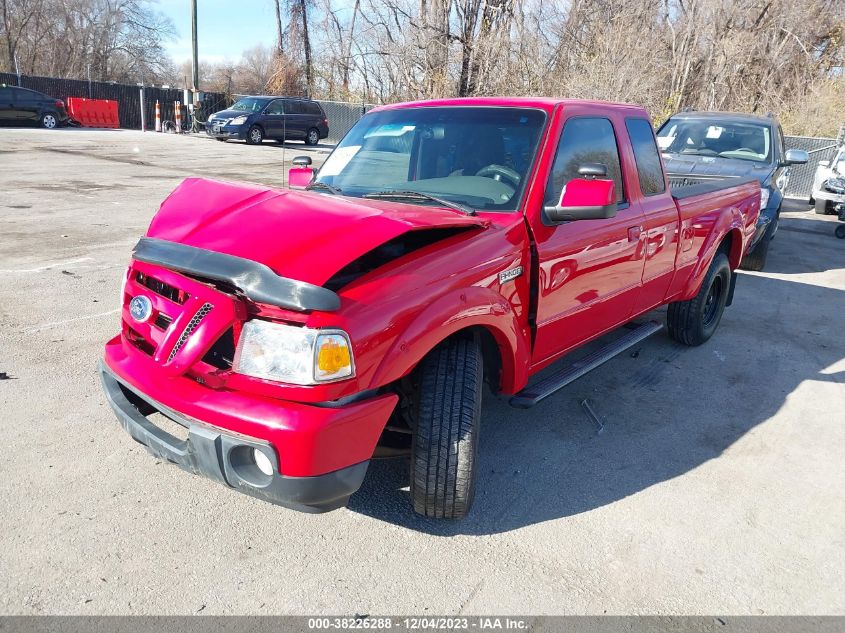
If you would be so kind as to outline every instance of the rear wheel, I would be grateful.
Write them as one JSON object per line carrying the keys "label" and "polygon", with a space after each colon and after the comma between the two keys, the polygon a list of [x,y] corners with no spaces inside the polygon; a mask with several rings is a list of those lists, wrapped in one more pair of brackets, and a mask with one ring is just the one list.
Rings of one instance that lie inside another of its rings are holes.
{"label": "rear wheel", "polygon": [[56,115],[52,113],[43,113],[40,119],[40,123],[41,127],[48,129],[55,129],[58,125],[58,121]]}
{"label": "rear wheel", "polygon": [[261,144],[264,138],[263,130],[260,127],[253,125],[249,130],[247,134],[246,141],[249,144],[254,145]]}
{"label": "rear wheel", "polygon": [[312,146],[317,145],[319,141],[319,131],[315,128],[310,128],[307,133],[305,141],[306,145]]}
{"label": "rear wheel", "polygon": [[667,317],[668,332],[672,338],[686,345],[693,346],[701,345],[709,339],[717,329],[725,308],[731,280],[731,272],[728,259],[724,252],[718,252],[714,258],[697,295],[688,301],[669,303]]}
{"label": "rear wheel", "polygon": [[845,224],[841,224],[836,227],[835,232],[835,236],[840,239],[845,239]]}
{"label": "rear wheel", "polygon": [[820,200],[816,199],[814,204],[815,212],[816,214],[825,215],[828,213],[828,202],[825,200]]}
{"label": "rear wheel", "polygon": [[425,516],[440,518],[460,518],[466,515],[474,497],[483,376],[483,359],[479,343],[474,337],[449,339],[436,348],[424,360],[420,369],[420,382],[414,424],[411,465],[410,490],[415,512]]}

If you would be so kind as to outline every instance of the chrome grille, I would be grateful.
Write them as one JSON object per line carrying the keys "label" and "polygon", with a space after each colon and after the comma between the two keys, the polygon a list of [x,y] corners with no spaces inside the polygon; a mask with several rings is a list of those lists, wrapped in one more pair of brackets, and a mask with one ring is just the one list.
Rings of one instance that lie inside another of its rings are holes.
{"label": "chrome grille", "polygon": [[180,336],[169,355],[168,362],[171,362],[187,341],[199,325],[202,320],[213,308],[212,304],[208,303],[204,303],[202,306],[191,319]]}

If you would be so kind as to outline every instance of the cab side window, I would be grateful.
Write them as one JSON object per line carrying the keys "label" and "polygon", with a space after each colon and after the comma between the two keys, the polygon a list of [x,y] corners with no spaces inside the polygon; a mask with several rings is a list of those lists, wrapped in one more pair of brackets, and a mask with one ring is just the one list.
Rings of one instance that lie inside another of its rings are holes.
{"label": "cab side window", "polygon": [[304,106],[306,113],[310,115],[317,116],[322,116],[322,112],[319,105],[314,102],[302,102]]}
{"label": "cab side window", "polygon": [[607,118],[589,117],[578,117],[567,120],[564,127],[546,189],[545,204],[551,206],[558,204],[564,187],[569,181],[579,178],[578,169],[586,163],[601,163],[607,166],[608,177],[615,181],[617,202],[625,202],[618,147],[612,123]]}
{"label": "cab side window", "polygon": [[657,148],[651,123],[647,119],[630,118],[626,120],[626,126],[633,149],[641,190],[644,196],[659,194],[665,192],[665,181],[659,154]]}
{"label": "cab side window", "polygon": [[287,109],[286,107],[287,114],[304,114],[305,112],[302,102],[297,100],[292,100],[287,103]]}
{"label": "cab side window", "polygon": [[265,111],[265,114],[270,115],[283,115],[285,112],[284,106],[284,102],[280,100],[276,100],[269,105]]}

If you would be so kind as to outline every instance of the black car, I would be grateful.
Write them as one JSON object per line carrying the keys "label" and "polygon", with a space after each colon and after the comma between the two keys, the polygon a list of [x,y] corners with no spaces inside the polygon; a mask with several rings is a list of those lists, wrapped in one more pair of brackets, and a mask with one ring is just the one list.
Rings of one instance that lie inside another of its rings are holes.
{"label": "black car", "polygon": [[0,84],[0,120],[4,123],[18,124],[35,123],[45,128],[52,129],[67,123],[68,117],[64,102],[33,90]]}
{"label": "black car", "polygon": [[264,96],[249,96],[240,99],[228,109],[212,114],[208,118],[205,132],[219,140],[236,139],[244,140],[249,144],[259,144],[266,138],[279,141],[290,140],[302,140],[309,145],[315,145],[329,134],[328,119],[320,104],[312,100],[300,98]]}
{"label": "black car", "polygon": [[777,230],[781,205],[789,178],[790,166],[808,162],[808,154],[801,150],[785,150],[782,128],[773,116],[760,116],[734,113],[685,111],[672,116],[658,130],[657,137],[671,185],[677,187],[693,185],[728,178],[757,179],[761,187],[761,209],[756,233],[740,267],[751,270],[762,270],[765,264],[770,242]]}

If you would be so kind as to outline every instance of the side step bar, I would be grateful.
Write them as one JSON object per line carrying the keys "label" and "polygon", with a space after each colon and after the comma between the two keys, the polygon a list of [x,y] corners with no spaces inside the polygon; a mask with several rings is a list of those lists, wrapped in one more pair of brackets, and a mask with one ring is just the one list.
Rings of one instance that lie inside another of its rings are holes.
{"label": "side step bar", "polygon": [[644,324],[637,326],[624,335],[604,347],[597,350],[574,365],[563,369],[526,388],[512,397],[509,402],[511,406],[519,408],[529,408],[603,364],[612,358],[659,331],[664,327],[660,322],[650,321]]}

